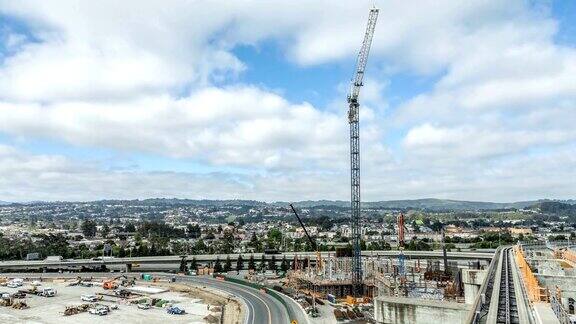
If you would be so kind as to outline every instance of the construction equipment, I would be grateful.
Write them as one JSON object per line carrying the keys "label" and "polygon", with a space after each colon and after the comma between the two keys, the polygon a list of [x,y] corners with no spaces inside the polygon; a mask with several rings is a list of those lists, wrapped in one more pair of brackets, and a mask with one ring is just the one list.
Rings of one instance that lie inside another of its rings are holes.
{"label": "construction equipment", "polygon": [[292,204],[288,205],[290,206],[304,232],[310,243],[312,248],[315,250],[316,254],[317,267],[319,272],[322,271],[323,267],[323,261],[321,255],[321,254],[318,248],[317,243],[309,234],[306,228],[296,210]]}
{"label": "construction equipment", "polygon": [[357,296],[362,294],[362,270],[360,241],[361,237],[360,193],[360,176],[359,109],[359,104],[358,99],[363,80],[369,52],[371,45],[377,19],[379,10],[373,7],[370,11],[364,39],[357,60],[354,78],[352,80],[350,92],[347,98],[349,106],[348,116],[350,127],[350,147],[351,169],[351,219],[353,243],[353,272],[352,276],[353,288],[353,294]]}
{"label": "construction equipment", "polygon": [[131,286],[135,284],[135,279],[133,278],[129,280],[127,276],[125,275],[121,275],[114,278],[104,281],[102,287],[105,289],[116,289],[120,286]]}
{"label": "construction equipment", "polygon": [[29,308],[29,307],[26,302],[23,301],[13,302],[12,307],[14,309],[25,309]]}

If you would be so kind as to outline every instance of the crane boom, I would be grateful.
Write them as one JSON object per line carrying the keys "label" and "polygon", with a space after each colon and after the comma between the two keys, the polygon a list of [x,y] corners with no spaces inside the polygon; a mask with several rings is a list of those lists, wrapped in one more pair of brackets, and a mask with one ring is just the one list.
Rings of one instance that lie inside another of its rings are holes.
{"label": "crane boom", "polygon": [[310,243],[312,248],[315,249],[317,261],[316,259],[318,270],[322,271],[323,267],[323,263],[321,255],[317,245],[316,241],[312,239],[295,208],[293,204],[289,204],[298,221]]}
{"label": "crane boom", "polygon": [[347,99],[349,106],[348,117],[350,125],[350,148],[351,170],[351,221],[353,245],[352,284],[353,295],[359,297],[362,293],[362,277],[361,250],[360,246],[361,234],[360,195],[360,173],[359,130],[359,106],[358,97],[360,92],[360,88],[363,84],[364,73],[371,45],[379,10],[373,7],[370,11],[365,36],[358,57],[354,77],[352,81],[350,92]]}
{"label": "crane boom", "polygon": [[358,99],[361,87],[363,83],[364,74],[375,28],[379,11],[376,7],[370,10],[366,31],[361,48],[358,55],[356,65],[354,78],[352,80],[350,90],[348,97],[348,101],[350,109],[349,112],[349,122],[351,123],[358,120]]}

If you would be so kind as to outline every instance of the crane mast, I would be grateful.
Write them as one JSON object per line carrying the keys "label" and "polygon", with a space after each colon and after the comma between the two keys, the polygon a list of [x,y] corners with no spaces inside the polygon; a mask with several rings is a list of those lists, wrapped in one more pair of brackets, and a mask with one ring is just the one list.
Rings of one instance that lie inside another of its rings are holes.
{"label": "crane mast", "polygon": [[370,11],[364,39],[357,60],[354,78],[352,80],[350,92],[347,99],[349,106],[348,116],[350,127],[350,147],[351,169],[351,218],[353,246],[352,283],[353,295],[357,297],[362,294],[362,270],[360,241],[361,237],[360,193],[360,166],[359,121],[359,104],[358,100],[360,88],[363,84],[364,73],[379,11],[377,8],[372,8]]}

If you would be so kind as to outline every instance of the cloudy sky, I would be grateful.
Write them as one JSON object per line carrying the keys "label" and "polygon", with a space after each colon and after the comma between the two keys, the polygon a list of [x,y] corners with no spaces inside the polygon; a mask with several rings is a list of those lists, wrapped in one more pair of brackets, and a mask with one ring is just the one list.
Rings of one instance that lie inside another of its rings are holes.
{"label": "cloudy sky", "polygon": [[[11,201],[162,197],[266,200],[349,199],[349,151],[346,94],[365,27],[368,11],[375,1],[301,1],[101,0],[97,1],[53,0],[0,0],[0,200]],[[366,201],[431,197],[472,200],[511,201],[544,198],[576,198],[576,1],[544,0],[418,0],[382,0],[375,3],[381,9],[361,100],[362,197]]]}

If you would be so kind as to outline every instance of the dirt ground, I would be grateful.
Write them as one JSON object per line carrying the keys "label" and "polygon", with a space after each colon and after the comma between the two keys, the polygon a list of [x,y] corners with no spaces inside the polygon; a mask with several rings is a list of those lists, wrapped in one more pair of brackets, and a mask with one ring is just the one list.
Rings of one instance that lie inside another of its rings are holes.
{"label": "dirt ground", "polygon": [[219,291],[208,288],[203,288],[175,283],[155,283],[159,286],[168,287],[172,290],[187,294],[192,297],[201,299],[204,304],[216,305],[224,307],[224,324],[240,324],[245,315],[245,311],[241,304],[234,296],[223,293]]}
{"label": "dirt ground", "polygon": [[[224,306],[225,323],[234,324],[239,322],[243,315],[240,303],[234,300],[229,301],[227,296],[208,291],[204,289],[181,285],[162,283],[156,283],[148,285],[161,285],[171,289],[171,291],[150,296],[173,301],[175,305],[187,310],[185,315],[169,315],[164,308],[153,307],[147,310],[138,309],[136,305],[131,305],[118,298],[105,296],[101,303],[109,306],[118,305],[119,310],[112,310],[107,316],[101,316],[84,313],[68,316],[62,315],[66,307],[85,303],[79,297],[84,294],[111,293],[96,285],[92,287],[70,286],[66,283],[60,282],[43,282],[43,287],[51,287],[56,289],[59,293],[54,297],[49,298],[29,295],[23,300],[31,307],[23,310],[17,310],[10,307],[0,307],[0,323],[66,324],[87,323],[126,323],[206,323],[204,318],[208,313],[220,318],[218,309]],[[0,287],[0,292],[12,293],[29,285],[17,288]]]}

